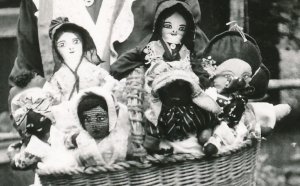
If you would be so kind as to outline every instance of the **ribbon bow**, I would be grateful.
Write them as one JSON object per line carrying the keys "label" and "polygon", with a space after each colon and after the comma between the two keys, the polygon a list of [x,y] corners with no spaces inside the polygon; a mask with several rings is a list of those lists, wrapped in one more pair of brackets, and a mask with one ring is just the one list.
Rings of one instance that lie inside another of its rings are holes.
{"label": "ribbon bow", "polygon": [[59,17],[51,21],[50,26],[49,32],[49,36],[52,41],[53,37],[53,36],[59,26],[66,23],[70,23],[69,19],[66,17]]}

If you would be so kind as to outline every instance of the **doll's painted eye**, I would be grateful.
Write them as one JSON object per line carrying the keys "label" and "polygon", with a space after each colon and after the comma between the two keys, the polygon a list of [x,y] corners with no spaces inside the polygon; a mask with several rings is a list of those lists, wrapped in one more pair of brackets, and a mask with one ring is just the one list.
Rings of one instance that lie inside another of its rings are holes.
{"label": "doll's painted eye", "polygon": [[171,29],[172,28],[172,24],[168,22],[166,22],[163,24],[163,28],[166,28]]}
{"label": "doll's painted eye", "polygon": [[97,122],[102,122],[106,120],[107,116],[104,114],[99,114],[96,116]]}
{"label": "doll's painted eye", "polygon": [[247,82],[250,82],[251,78],[251,75],[250,74],[246,74],[241,77]]}
{"label": "doll's painted eye", "polygon": [[84,121],[87,122],[91,122],[91,117],[89,116],[84,116]]}
{"label": "doll's painted eye", "polygon": [[41,117],[40,119],[40,123],[41,122],[45,121],[46,117]]}
{"label": "doll's painted eye", "polygon": [[34,124],[32,123],[28,123],[26,127],[29,128],[33,128],[34,126]]}
{"label": "doll's painted eye", "polygon": [[179,31],[183,31],[183,33],[186,29],[186,27],[187,26],[183,25],[179,27]]}
{"label": "doll's painted eye", "polygon": [[80,42],[81,41],[77,38],[73,40],[74,45],[75,44],[79,44]]}
{"label": "doll's painted eye", "polygon": [[224,74],[224,77],[229,81],[231,81],[234,77],[230,74]]}
{"label": "doll's painted eye", "polygon": [[99,117],[98,115],[97,120],[97,121],[101,122],[105,120],[105,117]]}
{"label": "doll's painted eye", "polygon": [[57,45],[57,47],[61,48],[65,46],[65,42],[58,42]]}

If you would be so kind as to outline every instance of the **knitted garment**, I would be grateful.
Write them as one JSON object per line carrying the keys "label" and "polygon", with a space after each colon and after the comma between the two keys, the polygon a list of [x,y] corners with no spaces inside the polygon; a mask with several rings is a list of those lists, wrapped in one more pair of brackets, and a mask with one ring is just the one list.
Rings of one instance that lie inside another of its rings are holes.
{"label": "knitted garment", "polygon": [[190,134],[199,134],[203,129],[208,128],[213,128],[213,123],[214,118],[212,114],[200,108],[196,104],[191,104],[186,106],[174,106],[170,108],[163,107],[158,120],[158,124],[156,128],[154,125],[148,125],[146,130],[150,135],[171,141],[175,141],[177,140],[181,141],[189,138]]}

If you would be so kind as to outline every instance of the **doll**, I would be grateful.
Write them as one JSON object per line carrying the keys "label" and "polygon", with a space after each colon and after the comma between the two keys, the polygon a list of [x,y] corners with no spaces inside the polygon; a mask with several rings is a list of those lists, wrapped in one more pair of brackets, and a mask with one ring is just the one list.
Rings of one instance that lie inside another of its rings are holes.
{"label": "doll", "polygon": [[53,98],[50,93],[44,91],[40,88],[29,88],[16,95],[13,99],[11,105],[11,111],[15,124],[15,126],[22,139],[21,143],[11,145],[8,150],[11,160],[11,164],[14,169],[27,169],[36,167],[38,162],[50,162],[54,166],[71,166],[76,165],[75,161],[71,154],[64,149],[62,134],[53,125],[53,118],[51,112],[51,107],[53,104]]}
{"label": "doll", "polygon": [[196,155],[202,155],[202,145],[209,139],[211,129],[215,126],[216,120],[215,113],[219,113],[219,107],[216,102],[204,93],[200,87],[198,77],[193,73],[189,64],[183,63],[176,61],[177,65],[170,66],[166,63],[162,63],[158,64],[149,72],[149,76],[153,77],[153,80],[150,85],[151,86],[150,107],[145,113],[146,120],[145,124],[146,134],[144,146],[150,153],[190,153]]}
{"label": "doll", "polygon": [[204,147],[204,151],[207,155],[211,155],[222,152],[231,147],[237,146],[242,143],[245,139],[251,135],[257,138],[264,136],[273,129],[276,121],[287,115],[290,111],[289,105],[285,104],[274,105],[267,103],[256,103],[248,102],[248,99],[258,98],[263,97],[266,92],[269,79],[269,70],[263,65],[261,55],[258,46],[253,38],[241,32],[232,30],[223,33],[213,38],[205,50],[204,53],[203,67],[211,74],[212,88],[207,88],[206,93],[215,99],[222,109],[222,111],[218,116],[220,125],[217,126],[212,136]]}
{"label": "doll", "polygon": [[[161,62],[167,62],[172,64],[173,61],[178,61],[185,62],[190,64],[194,55],[194,36],[197,31],[191,9],[193,9],[187,3],[175,0],[171,0],[167,1],[164,1],[157,6],[153,26],[153,31],[152,35],[148,36],[135,48],[121,55],[116,62],[112,64],[110,73],[117,79],[121,79],[125,77],[136,68],[144,65],[147,68]],[[204,45],[206,43],[199,43]]]}
{"label": "doll", "polygon": [[[70,149],[75,149],[78,163],[83,166],[108,165],[112,164],[116,162],[125,160],[126,156],[128,152],[129,140],[131,133],[131,126],[129,122],[128,110],[126,106],[116,101],[111,92],[99,87],[95,87],[83,90],[78,95],[71,99],[69,104],[65,105],[58,105],[53,109],[53,113],[56,120],[57,127],[61,130],[65,132],[65,145]],[[67,120],[71,123],[66,124],[65,120]]]}
{"label": "doll", "polygon": [[52,41],[53,55],[55,63],[55,71],[49,82],[44,85],[44,89],[50,92],[52,92],[55,98],[59,102],[69,100],[80,90],[94,86],[104,86],[109,89],[111,89],[118,82],[108,74],[109,73],[99,66],[97,66],[101,61],[97,54],[94,42],[87,31],[83,28],[75,24],[69,22],[67,18],[63,18],[59,17],[51,22],[49,34]]}

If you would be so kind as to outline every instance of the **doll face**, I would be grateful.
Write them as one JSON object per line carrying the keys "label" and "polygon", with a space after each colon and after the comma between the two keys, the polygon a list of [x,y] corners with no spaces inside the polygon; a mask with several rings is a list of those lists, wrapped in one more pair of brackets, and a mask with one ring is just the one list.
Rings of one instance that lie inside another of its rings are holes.
{"label": "doll face", "polygon": [[42,138],[45,137],[46,134],[50,132],[50,128],[52,123],[50,119],[43,115],[39,113],[29,110],[27,116],[26,133],[30,135],[34,135],[38,137],[38,138]]}
{"label": "doll face", "polygon": [[107,135],[108,135],[109,128],[109,124],[108,113],[102,107],[98,106],[96,107],[91,109],[83,112],[84,122],[85,127],[87,132],[95,139],[99,139],[103,138]]}
{"label": "doll face", "polygon": [[71,67],[76,67],[80,61],[81,58],[83,54],[83,48],[82,39],[78,34],[71,32],[63,32],[59,37],[57,40],[56,45],[58,51],[64,61],[68,65],[73,69],[75,69]]}
{"label": "doll face", "polygon": [[162,38],[167,42],[176,44],[180,44],[183,37],[185,33],[186,27],[186,21],[183,17],[183,16],[176,12],[169,17],[164,20],[163,24],[162,33]]}
{"label": "doll face", "polygon": [[214,81],[214,86],[220,94],[224,88],[226,88],[233,79],[240,78],[244,80],[246,84],[245,86],[248,86],[251,79],[252,73],[251,66],[247,63],[246,62],[239,59],[229,59],[218,66],[216,70]]}
{"label": "doll face", "polygon": [[192,91],[190,86],[189,83],[186,82],[182,80],[177,80],[165,86],[158,90],[158,93],[161,100],[163,104],[168,105],[184,105],[189,103],[191,99],[191,97]]}

